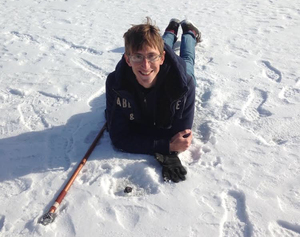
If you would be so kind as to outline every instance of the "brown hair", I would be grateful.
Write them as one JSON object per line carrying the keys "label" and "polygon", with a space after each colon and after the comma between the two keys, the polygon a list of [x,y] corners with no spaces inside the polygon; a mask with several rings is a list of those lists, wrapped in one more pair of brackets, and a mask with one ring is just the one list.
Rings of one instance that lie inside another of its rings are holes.
{"label": "brown hair", "polygon": [[152,48],[157,48],[161,55],[162,53],[163,55],[164,47],[164,42],[160,34],[160,31],[158,27],[153,24],[151,18],[147,17],[146,19],[147,19],[146,23],[132,26],[124,35],[125,47],[125,55],[129,55],[140,50],[145,46],[154,47]]}

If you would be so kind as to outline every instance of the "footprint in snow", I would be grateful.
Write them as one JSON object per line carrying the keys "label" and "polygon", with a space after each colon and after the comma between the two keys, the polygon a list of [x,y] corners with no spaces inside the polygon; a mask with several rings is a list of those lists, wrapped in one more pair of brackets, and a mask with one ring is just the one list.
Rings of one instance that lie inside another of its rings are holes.
{"label": "footprint in snow", "polygon": [[292,224],[288,222],[280,220],[279,220],[275,223],[276,222],[269,223],[268,229],[273,237],[283,237],[281,236],[288,237],[299,237],[300,235],[300,225],[294,224]]}
{"label": "footprint in snow", "polygon": [[[26,191],[30,190],[30,189],[32,186],[33,182],[31,178],[18,178],[18,179],[7,181],[0,183],[0,188],[1,190],[0,197],[10,198],[11,197],[16,196]],[[21,166],[20,168],[22,168]]]}
{"label": "footprint in snow", "polygon": [[207,122],[202,123],[199,128],[199,130],[198,128],[200,135],[201,133],[201,139],[200,137],[201,141],[205,144],[208,143],[212,134],[211,127],[210,129],[210,124],[211,122],[209,121],[205,121]]}
{"label": "footprint in snow", "polygon": [[282,79],[282,75],[280,71],[274,67],[273,67],[269,61],[263,61],[265,60],[261,61],[261,64],[265,74],[270,80],[280,83]]}
{"label": "footprint in snow", "polygon": [[203,194],[203,190],[199,188],[197,188],[192,191],[192,195],[195,198],[196,202],[200,207],[202,211],[200,217],[201,221],[208,224],[214,225],[218,225],[220,220],[219,219],[219,218],[222,214],[223,210],[222,209],[222,202],[221,198],[217,195],[213,193],[205,194]]}
{"label": "footprint in snow", "polygon": [[280,92],[278,96],[279,96],[279,98],[287,102],[288,103],[296,103],[300,101],[300,89],[295,88],[291,87],[284,87]]}
{"label": "footprint in snow", "polygon": [[253,121],[257,120],[261,117],[267,117],[272,115],[272,113],[264,108],[264,105],[268,98],[268,95],[266,91],[261,90],[257,88],[255,88],[249,92],[251,93],[250,94],[246,103],[246,104],[242,110],[242,112],[245,117],[248,121]]}
{"label": "footprint in snow", "polygon": [[143,216],[148,214],[148,210],[145,208],[141,206],[133,205],[117,205],[113,207],[115,213],[116,219],[119,225],[123,227],[125,229],[132,230],[139,222],[141,214]]}
{"label": "footprint in snow", "polygon": [[0,232],[1,232],[4,226],[5,220],[5,216],[1,216],[0,221]]}
{"label": "footprint in snow", "polygon": [[220,230],[221,236],[227,237],[230,236],[238,236],[251,237],[252,235],[253,227],[248,217],[246,206],[246,202],[244,193],[237,191],[232,190],[227,193],[223,193],[222,198],[222,204],[225,211],[224,212],[223,220],[220,224]]}

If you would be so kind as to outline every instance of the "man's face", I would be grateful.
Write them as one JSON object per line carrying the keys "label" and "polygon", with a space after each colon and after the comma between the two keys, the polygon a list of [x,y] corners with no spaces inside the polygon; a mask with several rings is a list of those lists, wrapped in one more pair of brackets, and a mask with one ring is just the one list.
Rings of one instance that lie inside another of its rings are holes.
{"label": "man's face", "polygon": [[162,56],[158,49],[147,46],[144,46],[143,49],[138,51],[134,53],[129,56],[125,54],[125,58],[127,63],[131,68],[132,66],[133,73],[134,73],[139,84],[143,86],[145,88],[150,88],[155,85],[157,77],[158,72],[159,74],[160,66],[163,64],[165,56],[165,52],[164,51]]}

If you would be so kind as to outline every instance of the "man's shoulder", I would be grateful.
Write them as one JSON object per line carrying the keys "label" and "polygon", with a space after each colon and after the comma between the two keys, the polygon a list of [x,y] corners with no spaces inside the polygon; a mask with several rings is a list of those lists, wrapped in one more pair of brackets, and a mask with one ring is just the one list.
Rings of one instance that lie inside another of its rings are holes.
{"label": "man's shoulder", "polygon": [[174,52],[174,51],[171,47],[166,44],[165,45],[164,49],[166,53],[166,63],[171,64],[169,65],[173,67],[173,69],[181,74],[183,73],[184,75],[186,72],[186,64],[184,60]]}
{"label": "man's shoulder", "polygon": [[187,86],[188,78],[187,79],[188,76],[186,72],[186,64],[184,60],[179,56],[175,53],[171,47],[165,44],[165,49],[166,55],[165,60],[166,68],[169,68],[169,72],[172,78],[168,81],[174,86],[171,87],[182,88],[183,88]]}
{"label": "man's shoulder", "polygon": [[183,59],[174,52],[174,51],[169,45],[165,44],[164,47],[164,49],[167,55],[172,61],[179,62],[180,64],[184,64],[185,63]]}
{"label": "man's shoulder", "polygon": [[116,86],[120,84],[116,82],[120,81],[119,80],[118,78],[122,77],[123,74],[124,76],[125,66],[126,66],[123,57],[122,58],[118,63],[115,68],[115,70],[108,74],[106,82],[107,85],[112,85]]}
{"label": "man's shoulder", "polygon": [[114,72],[109,73],[106,80],[106,84],[107,86],[111,86],[115,84],[116,80],[116,71],[112,71]]}

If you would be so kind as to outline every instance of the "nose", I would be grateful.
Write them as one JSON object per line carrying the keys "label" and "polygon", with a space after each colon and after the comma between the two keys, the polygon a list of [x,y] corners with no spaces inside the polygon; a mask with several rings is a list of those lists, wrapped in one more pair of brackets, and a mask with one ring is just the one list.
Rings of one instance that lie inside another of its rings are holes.
{"label": "nose", "polygon": [[147,68],[151,65],[150,64],[147,58],[145,56],[142,62],[142,63],[143,68]]}

